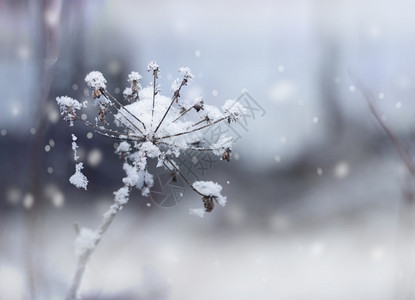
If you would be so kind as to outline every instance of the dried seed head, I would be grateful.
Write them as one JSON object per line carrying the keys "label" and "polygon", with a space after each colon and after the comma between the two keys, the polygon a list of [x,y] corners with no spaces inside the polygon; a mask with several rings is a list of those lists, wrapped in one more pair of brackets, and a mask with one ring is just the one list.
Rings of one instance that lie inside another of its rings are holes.
{"label": "dried seed head", "polygon": [[231,152],[230,148],[227,148],[225,152],[223,153],[221,157],[222,157],[223,160],[227,160],[229,162],[231,158],[230,154]]}
{"label": "dried seed head", "polygon": [[173,182],[177,182],[178,180],[177,172],[174,170],[172,171],[171,172],[172,180]]}
{"label": "dried seed head", "polygon": [[93,92],[93,98],[96,99],[94,98],[99,98],[102,94],[101,90],[99,89],[95,90]]}
{"label": "dried seed head", "polygon": [[211,212],[213,210],[214,206],[214,198],[209,196],[204,196],[202,199],[204,203],[204,207],[206,212]]}

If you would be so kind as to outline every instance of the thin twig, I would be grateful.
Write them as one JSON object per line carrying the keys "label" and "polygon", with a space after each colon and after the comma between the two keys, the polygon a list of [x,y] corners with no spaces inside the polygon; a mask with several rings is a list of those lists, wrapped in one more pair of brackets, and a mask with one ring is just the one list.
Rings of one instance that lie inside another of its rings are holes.
{"label": "thin twig", "polygon": [[193,107],[192,105],[191,107],[187,109],[183,112],[175,119],[171,122],[173,123],[179,119],[194,108]]}
{"label": "thin twig", "polygon": [[[175,91],[170,104],[162,118],[155,130],[154,132],[155,134],[163,122],[165,118],[170,110],[175,100],[176,102],[180,96],[180,91],[183,86],[186,85],[187,81],[187,79],[183,79],[178,89]],[[153,110],[154,108],[154,99],[153,101]]]}
{"label": "thin twig", "polygon": [[[105,90],[103,91],[106,92],[102,95],[108,99],[108,97],[104,94],[107,93],[110,98],[121,107],[117,110],[121,113],[121,108],[125,110],[128,113],[135,119],[143,125],[144,129],[146,129],[145,123],[141,121],[138,117],[133,114],[121,103],[107,91]],[[143,135],[143,133],[140,129],[135,126],[133,127],[136,127]],[[123,116],[127,119],[124,115]],[[132,124],[131,121],[130,123]]]}
{"label": "thin twig", "polygon": [[204,123],[202,122],[207,122],[209,120],[206,116],[205,118],[198,122],[192,125],[194,127],[198,125]]}
{"label": "thin twig", "polygon": [[355,78],[351,76],[352,80],[356,86],[361,92],[365,98],[369,106],[371,112],[386,134],[391,141],[394,146],[397,150],[403,161],[408,170],[412,176],[415,176],[415,166],[406,148],[400,140],[385,123],[380,116],[374,104],[374,100],[375,98],[373,94],[362,82]]}
{"label": "thin twig", "polygon": [[[208,196],[203,194],[196,189],[194,187],[190,182],[184,175],[175,165],[166,155],[166,159],[171,165],[175,170],[175,171],[179,173],[179,174],[192,189],[194,191],[200,195],[204,197],[208,197]],[[166,166],[167,168],[169,167],[167,166]]]}

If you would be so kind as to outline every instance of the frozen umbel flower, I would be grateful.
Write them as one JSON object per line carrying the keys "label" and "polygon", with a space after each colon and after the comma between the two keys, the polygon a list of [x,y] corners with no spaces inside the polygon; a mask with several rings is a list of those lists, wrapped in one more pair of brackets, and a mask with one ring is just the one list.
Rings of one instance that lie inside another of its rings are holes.
{"label": "frozen umbel flower", "polygon": [[[79,111],[88,105],[86,101],[82,103],[67,96],[56,98],[62,117],[72,126],[76,120],[94,129],[96,133],[121,142],[115,152],[124,161],[123,168],[126,174],[122,181],[124,185],[114,193],[114,202],[104,214],[101,222],[97,229],[93,230],[85,228],[79,229],[76,241],[76,253],[78,257],[76,271],[66,299],[78,299],[78,292],[86,266],[92,254],[117,214],[128,202],[130,193],[133,188],[139,189],[147,197],[154,182],[153,175],[148,171],[147,164],[149,159],[157,159],[157,167],[166,167],[174,181],[180,175],[192,190],[201,196],[201,208],[191,209],[189,213],[202,217],[207,212],[211,212],[216,203],[222,206],[226,205],[226,197],[221,194],[222,188],[219,184],[209,181],[199,181],[192,183],[186,178],[174,160],[185,150],[208,151],[227,161],[231,159],[232,138],[223,134],[215,144],[204,144],[202,130],[221,122],[234,122],[246,113],[245,108],[236,101],[227,99],[221,111],[217,108],[206,104],[202,97],[189,101],[179,101],[181,89],[193,80],[194,76],[189,68],[183,66],[179,70],[181,77],[172,82],[172,97],[167,97],[160,94],[160,88],[157,81],[160,70],[159,65],[154,61],[149,63],[147,70],[152,73],[153,83],[143,88],[140,83],[142,76],[136,72],[131,72],[127,79],[129,86],[123,91],[124,99],[120,101],[110,94],[106,88],[107,82],[102,73],[94,70],[85,77],[86,84],[92,89],[92,95],[98,112],[94,122],[80,117]],[[82,172],[83,164],[79,162],[75,167],[75,173],[70,178],[70,182],[79,188],[87,189],[88,180]],[[75,162],[78,158],[77,151],[76,136],[72,135],[72,146]]]}
{"label": "frozen umbel flower", "polygon": [[[106,80],[101,72],[93,71],[86,76],[85,81],[93,91],[93,97],[98,108],[98,113],[94,123],[79,117],[78,111],[86,105],[66,96],[57,98],[64,119],[70,122],[79,121],[86,125],[94,128],[97,133],[107,137],[120,140],[119,146],[116,152],[124,161],[124,169],[127,175],[123,180],[124,186],[115,193],[117,200],[122,198],[125,205],[130,190],[135,187],[141,191],[143,196],[148,196],[153,183],[153,176],[147,170],[147,159],[157,159],[157,167],[163,167],[170,171],[173,177],[181,176],[192,189],[201,196],[204,211],[209,212],[214,208],[214,202],[224,206],[227,198],[221,195],[221,187],[218,183],[198,181],[192,184],[184,175],[174,161],[184,150],[209,151],[223,159],[229,161],[231,157],[232,138],[223,134],[215,144],[204,144],[202,130],[221,122],[232,122],[237,120],[246,113],[245,108],[235,100],[227,100],[221,110],[213,106],[207,105],[202,98],[197,98],[184,104],[178,104],[181,90],[193,80],[194,76],[188,67],[179,68],[180,78],[174,80],[171,87],[172,96],[168,97],[160,94],[160,89],[157,83],[160,67],[156,62],[152,61],[148,65],[147,71],[151,72],[153,77],[153,83],[146,87],[142,87],[140,83],[142,76],[137,72],[131,72],[127,79],[129,86],[124,91],[124,100],[120,101],[111,95],[106,88]],[[113,120],[108,119],[108,115],[112,115]],[[199,208],[197,215],[202,215]],[[82,165],[77,168],[81,169]]]}

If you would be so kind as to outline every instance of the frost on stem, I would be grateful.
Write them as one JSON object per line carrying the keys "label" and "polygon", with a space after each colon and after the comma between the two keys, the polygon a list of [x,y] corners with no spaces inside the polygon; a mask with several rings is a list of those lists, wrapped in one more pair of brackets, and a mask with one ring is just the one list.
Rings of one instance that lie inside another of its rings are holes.
{"label": "frost on stem", "polygon": [[[123,180],[124,187],[115,192],[115,202],[121,205],[126,203],[130,189],[134,187],[140,190],[144,196],[148,196],[153,183],[153,176],[147,171],[147,163],[149,159],[158,159],[157,167],[163,167],[169,170],[173,178],[181,176],[192,189],[202,197],[203,211],[210,212],[214,207],[215,203],[225,206],[226,198],[220,194],[222,188],[219,184],[208,181],[191,183],[180,170],[174,162],[174,158],[179,157],[183,151],[189,150],[200,151],[209,151],[227,161],[231,160],[232,138],[223,134],[215,144],[207,144],[203,138],[202,130],[221,122],[235,122],[246,113],[245,108],[238,102],[234,100],[227,100],[220,111],[217,107],[209,105],[200,97],[195,99],[182,101],[180,97],[181,90],[195,79],[189,67],[182,67],[178,69],[181,78],[174,80],[171,86],[172,93],[170,97],[161,94],[159,86],[157,82],[160,70],[159,66],[154,60],[148,64],[147,70],[152,74],[152,82],[149,86],[143,87],[140,82],[143,77],[137,72],[133,71],[127,77],[128,86],[124,90],[124,99],[118,100],[106,90],[106,80],[101,72],[95,71],[88,74],[85,79],[86,83],[93,91],[93,97],[98,104],[98,108],[96,120],[101,120],[102,125],[79,118],[76,112],[86,105],[68,97],[58,97],[57,101],[61,108],[62,116],[71,124],[75,121],[79,121],[92,128],[99,134],[109,138],[119,140],[119,145],[115,152],[124,162],[123,167],[127,175]],[[82,164],[78,164],[75,180],[79,186],[86,186],[87,181],[81,179]],[[196,209],[191,212],[202,217],[200,209]],[[113,117],[113,122],[107,118]]]}
{"label": "frost on stem", "polygon": [[129,198],[129,188],[126,186],[121,188],[115,192],[114,193],[115,197],[114,201],[119,205],[124,205],[128,202]]}
{"label": "frost on stem", "polygon": [[76,142],[77,138],[73,133],[72,136],[72,149],[74,153],[74,159],[76,162],[79,158],[78,154],[77,153],[77,149],[79,148]]}
{"label": "frost on stem", "polygon": [[148,71],[158,72],[159,70],[159,65],[154,61],[152,61],[148,63],[147,70]]}
{"label": "frost on stem", "polygon": [[93,249],[95,247],[96,243],[100,238],[100,234],[93,230],[86,228],[82,228],[79,233],[75,241],[75,253],[78,257],[84,255],[86,251]]}
{"label": "frost on stem", "polygon": [[216,143],[212,145],[212,152],[217,155],[222,157],[220,158],[224,160],[230,161],[230,155],[232,147],[232,137],[224,135],[221,135],[219,139]]}
{"label": "frost on stem", "polygon": [[80,171],[83,169],[83,163],[79,163],[74,167],[76,167],[76,171],[75,172],[69,179],[70,183],[74,185],[78,188],[83,188],[86,190],[87,190],[88,180],[84,174]]}

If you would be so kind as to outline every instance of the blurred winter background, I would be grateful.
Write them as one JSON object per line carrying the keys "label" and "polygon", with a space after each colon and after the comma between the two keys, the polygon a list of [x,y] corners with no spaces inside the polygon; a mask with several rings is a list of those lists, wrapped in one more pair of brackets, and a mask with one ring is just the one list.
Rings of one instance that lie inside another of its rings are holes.
{"label": "blurred winter background", "polygon": [[[140,72],[146,84],[152,79],[145,69],[150,60],[156,60],[161,67],[162,92],[168,95],[171,79],[176,77],[178,67],[188,65],[196,75],[196,80],[183,93],[184,98],[202,95],[207,102],[220,106],[227,98],[238,98],[245,90],[254,99],[251,114],[244,125],[234,127],[239,137],[231,162],[216,162],[201,176],[222,183],[229,202],[225,208],[217,208],[203,219],[188,215],[188,208],[200,206],[200,198],[187,188],[183,199],[174,208],[163,208],[136,192],[111,227],[90,262],[81,290],[86,299],[415,299],[414,207],[413,182],[395,149],[371,114],[365,101],[350,79],[349,72],[366,83],[376,96],[375,103],[386,123],[414,154],[414,146],[415,35],[414,2],[409,0],[391,0],[165,1],[100,0],[80,1],[44,0],[0,0],[0,155],[0,299],[62,299],[73,276],[75,265],[73,223],[95,228],[112,200],[112,192],[121,186],[122,164],[114,153],[113,143],[81,126],[69,127],[60,119],[55,97],[65,94],[84,101],[89,93],[83,80],[88,71],[99,70],[108,78],[108,89],[118,96],[127,84],[126,75],[133,70]],[[88,192],[69,185],[68,179],[75,169],[70,145],[72,133],[76,133],[89,182]]]}

